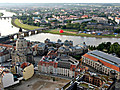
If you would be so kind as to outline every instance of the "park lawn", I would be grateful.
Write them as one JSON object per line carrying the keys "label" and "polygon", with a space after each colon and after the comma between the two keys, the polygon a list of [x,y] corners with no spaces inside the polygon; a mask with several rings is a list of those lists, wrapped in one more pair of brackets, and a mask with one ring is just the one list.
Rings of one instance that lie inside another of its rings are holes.
{"label": "park lawn", "polygon": [[120,35],[117,36],[120,37]]}
{"label": "park lawn", "polygon": [[78,32],[78,30],[74,29],[63,29],[61,30],[67,31]]}
{"label": "park lawn", "polygon": [[77,35],[88,36],[97,36],[93,34],[92,34],[80,33]]}
{"label": "park lawn", "polygon": [[[52,30],[48,30],[45,32],[55,34],[66,35],[77,36],[81,36],[85,37],[83,36],[90,37],[95,37],[97,35],[87,34],[83,33],[75,34],[77,33],[72,33],[63,29],[65,32],[63,33],[59,33],[59,30],[55,29],[50,29]],[[101,37],[103,36],[99,36],[97,37]]]}
{"label": "park lawn", "polygon": [[14,24],[17,26],[27,30],[32,30],[40,28],[41,27],[33,26],[29,25],[20,23],[19,19],[15,19]]}
{"label": "park lawn", "polygon": [[[78,32],[78,30],[76,29],[62,29],[63,31],[67,31],[74,32]],[[57,31],[61,30],[61,29],[57,30],[58,29],[52,29]]]}
{"label": "park lawn", "polygon": [[[55,29],[51,29],[51,30],[44,31],[45,33],[49,33],[63,35],[67,35],[76,36],[89,37],[96,37],[100,38],[107,37],[115,37],[115,35],[97,35],[89,34],[81,33],[77,34],[69,32],[70,31],[66,31],[63,33],[59,33],[59,30]],[[118,35],[117,37],[119,38],[120,36]]]}
{"label": "park lawn", "polygon": [[62,35],[73,35],[71,36],[77,35],[77,34],[65,32],[63,33],[59,33],[59,30],[54,29],[52,30],[43,31],[46,33],[49,33]]}
{"label": "park lawn", "polygon": [[[64,31],[76,32],[78,32],[78,30],[76,29],[61,29]],[[58,29],[54,29],[52,30],[56,30]],[[60,28],[59,30],[61,30]]]}
{"label": "park lawn", "polygon": [[102,35],[104,36],[115,37],[115,35]]}

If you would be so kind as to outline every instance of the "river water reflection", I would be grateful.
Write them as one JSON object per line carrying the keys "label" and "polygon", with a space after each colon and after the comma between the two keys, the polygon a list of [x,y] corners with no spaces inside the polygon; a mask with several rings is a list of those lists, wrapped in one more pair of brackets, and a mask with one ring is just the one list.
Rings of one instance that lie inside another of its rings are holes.
{"label": "river water reflection", "polygon": [[103,42],[112,42],[110,43],[119,42],[120,44],[120,38],[102,38],[88,37],[74,36],[68,36],[62,35],[58,35],[47,33],[42,33],[28,37],[25,38],[28,40],[35,41],[39,41],[44,42],[44,40],[48,38],[52,41],[57,41],[58,39],[62,39],[60,40],[65,41],[67,39],[68,40],[72,40],[74,44],[74,45],[79,44],[83,42],[86,42],[87,45],[97,45]]}

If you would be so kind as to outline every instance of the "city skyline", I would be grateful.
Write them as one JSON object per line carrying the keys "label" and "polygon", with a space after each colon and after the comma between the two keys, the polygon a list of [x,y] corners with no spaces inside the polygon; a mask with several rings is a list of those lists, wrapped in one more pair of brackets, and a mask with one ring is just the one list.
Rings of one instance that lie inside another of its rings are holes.
{"label": "city skyline", "polygon": [[26,1],[20,0],[17,1],[13,0],[1,0],[0,3],[0,83],[0,90],[8,89],[11,90],[36,90],[40,89],[47,90],[56,90],[54,89],[63,90],[84,90],[91,89],[102,90],[120,90],[120,2],[117,0],[113,1],[103,0],[98,1],[96,0],[83,0],[69,0],[71,1],[65,0],[56,0],[51,1],[47,0],[40,1],[42,0],[24,0]]}
{"label": "city skyline", "polygon": [[81,0],[51,0],[53,1],[47,0],[43,0],[45,1],[39,0],[28,0],[30,1],[24,0],[17,1],[15,0],[2,0],[4,1],[0,1],[0,3],[120,3],[120,0],[98,0],[100,1],[94,0],[83,0],[85,1]]}

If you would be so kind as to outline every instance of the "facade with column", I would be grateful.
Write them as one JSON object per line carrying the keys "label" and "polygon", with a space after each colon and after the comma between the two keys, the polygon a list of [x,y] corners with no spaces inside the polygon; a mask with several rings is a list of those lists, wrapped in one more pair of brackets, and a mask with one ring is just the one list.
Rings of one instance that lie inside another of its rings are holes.
{"label": "facade with column", "polygon": [[108,75],[112,74],[110,73],[114,71],[116,73],[115,77],[118,79],[120,79],[120,58],[115,57],[106,53],[96,50],[94,51],[89,52],[82,56],[82,62],[87,65],[92,67],[98,71]]}

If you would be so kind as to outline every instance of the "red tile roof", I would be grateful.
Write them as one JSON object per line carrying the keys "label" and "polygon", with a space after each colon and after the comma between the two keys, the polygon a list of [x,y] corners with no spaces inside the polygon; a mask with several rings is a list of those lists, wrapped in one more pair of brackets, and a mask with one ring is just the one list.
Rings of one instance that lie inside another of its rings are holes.
{"label": "red tile roof", "polygon": [[88,15],[84,15],[82,16],[80,17],[82,18],[88,18]]}
{"label": "red tile roof", "polygon": [[107,67],[108,67],[117,71],[120,72],[120,68],[116,66],[102,60],[99,60],[99,59],[94,57],[87,54],[83,55],[83,56],[90,59],[94,61],[98,61],[98,59],[101,63]]}
{"label": "red tile roof", "polygon": [[94,57],[87,54],[84,54],[83,56],[88,58],[94,61],[98,61],[98,59]]}
{"label": "red tile roof", "polygon": [[[14,46],[10,45],[4,44],[0,44],[0,46],[2,46],[12,48]],[[14,48],[15,48],[16,47],[14,47]]]}

